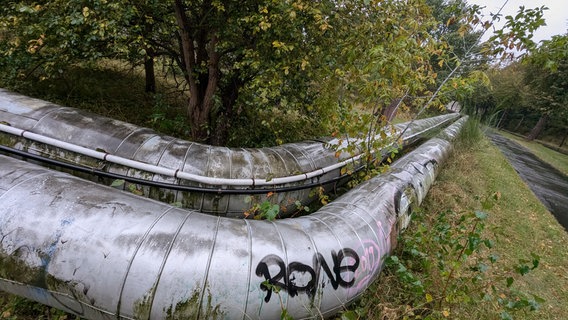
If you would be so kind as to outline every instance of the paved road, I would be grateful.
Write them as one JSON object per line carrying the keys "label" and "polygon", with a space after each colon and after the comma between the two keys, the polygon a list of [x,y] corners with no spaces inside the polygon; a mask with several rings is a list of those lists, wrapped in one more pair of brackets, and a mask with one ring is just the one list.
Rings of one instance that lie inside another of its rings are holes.
{"label": "paved road", "polygon": [[495,145],[499,148],[521,177],[540,200],[557,219],[562,226],[568,231],[568,177],[558,170],[538,158],[527,149],[519,144],[493,132],[487,132],[488,136]]}

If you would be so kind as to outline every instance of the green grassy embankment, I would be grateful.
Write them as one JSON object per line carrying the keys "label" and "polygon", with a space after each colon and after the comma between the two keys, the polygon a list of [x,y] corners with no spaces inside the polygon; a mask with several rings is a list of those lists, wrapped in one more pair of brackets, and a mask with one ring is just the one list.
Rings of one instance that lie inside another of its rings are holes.
{"label": "green grassy embankment", "polygon": [[[425,204],[425,212],[441,210],[445,208],[464,209],[476,209],[478,201],[489,194],[498,193],[502,195],[489,212],[487,231],[494,234],[495,250],[505,265],[517,263],[519,259],[530,258],[532,252],[540,256],[540,266],[532,272],[516,280],[520,290],[542,297],[546,301],[541,304],[541,310],[523,315],[525,319],[568,319],[568,249],[568,234],[547,209],[538,200],[495,146],[485,139],[469,154],[457,153],[444,170]],[[564,156],[563,160],[567,161],[568,157]],[[555,160],[550,164],[558,164]],[[482,313],[479,318],[484,318]]]}
{"label": "green grassy embankment", "polygon": [[[401,238],[395,254],[401,263],[386,268],[376,282],[357,304],[345,312],[349,319],[509,319],[568,319],[568,234],[538,200],[496,147],[481,135],[467,147],[459,147],[445,165],[427,197],[421,209]],[[467,249],[476,236],[469,237],[467,233],[476,218],[470,218],[476,210],[486,212],[487,216],[482,222],[486,227],[479,233],[482,238],[490,240],[491,248],[481,244],[478,251],[466,257],[458,258],[461,246]],[[538,267],[522,276],[518,273],[522,266],[532,268],[535,258],[539,262]],[[546,158],[552,162],[568,161],[568,155],[557,158]],[[537,311],[528,311],[535,301],[539,303]],[[455,247],[446,244],[456,239]],[[512,282],[509,289],[507,283],[509,276]]]}

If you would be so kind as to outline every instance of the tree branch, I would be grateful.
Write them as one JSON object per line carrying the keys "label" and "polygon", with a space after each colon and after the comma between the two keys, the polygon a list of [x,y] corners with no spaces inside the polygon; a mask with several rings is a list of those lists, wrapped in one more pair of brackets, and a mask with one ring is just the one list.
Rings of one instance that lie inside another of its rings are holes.
{"label": "tree branch", "polygon": [[198,85],[193,74],[196,66],[195,57],[194,39],[192,37],[190,32],[191,28],[183,5],[182,0],[175,0],[174,3],[175,15],[178,26],[182,52],[181,53],[185,67],[184,73],[185,73],[190,86],[190,100],[196,101],[189,104],[188,114],[191,115],[194,107],[198,105],[199,94]]}

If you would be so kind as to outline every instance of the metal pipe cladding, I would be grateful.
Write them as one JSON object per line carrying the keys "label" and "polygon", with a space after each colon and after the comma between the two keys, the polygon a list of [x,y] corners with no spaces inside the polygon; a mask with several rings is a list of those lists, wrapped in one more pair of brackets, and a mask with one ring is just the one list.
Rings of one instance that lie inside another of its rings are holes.
{"label": "metal pipe cladding", "polygon": [[[220,188],[230,190],[232,194],[220,194],[186,191],[155,187],[140,187],[139,191],[152,198],[168,203],[177,203],[182,207],[223,216],[240,217],[252,204],[245,202],[247,190],[269,192],[290,187],[290,192],[279,192],[270,199],[293,213],[296,199],[306,205],[310,200],[310,185],[325,184],[341,177],[341,168],[349,163],[356,163],[361,155],[344,152],[337,153],[338,140],[306,141],[265,148],[231,148],[211,146],[166,136],[145,128],[108,118],[0,89],[0,144],[12,148],[29,153],[120,175],[166,184],[174,184],[196,188]],[[410,143],[455,121],[460,115],[450,114],[395,125],[394,130],[398,133],[405,131],[401,138],[404,143]],[[106,178],[105,183],[110,185],[113,180]],[[304,185],[307,189],[299,190]]]}
{"label": "metal pipe cladding", "polygon": [[421,203],[451,149],[451,143],[466,120],[462,118],[393,164],[389,172],[364,182],[313,214],[299,218],[263,221],[218,217],[180,208],[97,184],[8,157],[0,157],[0,289],[91,319],[279,319],[283,307],[296,319],[325,317],[335,313],[362,293],[379,274],[399,232],[407,225],[413,208]]}

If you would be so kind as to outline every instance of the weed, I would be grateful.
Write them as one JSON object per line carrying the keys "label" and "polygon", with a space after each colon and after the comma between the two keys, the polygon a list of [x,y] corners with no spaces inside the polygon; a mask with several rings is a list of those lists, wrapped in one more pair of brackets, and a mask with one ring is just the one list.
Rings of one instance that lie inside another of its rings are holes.
{"label": "weed", "polygon": [[246,197],[245,200],[246,203],[251,204],[250,208],[243,213],[246,218],[251,217],[257,220],[265,219],[271,221],[275,219],[279,216],[280,211],[280,207],[278,204],[274,204],[269,200],[275,193],[269,192],[266,196],[265,200],[261,202],[255,197],[251,196]]}
{"label": "weed", "polygon": [[261,283],[261,287],[263,287],[267,290],[269,290],[274,293],[278,297],[280,305],[281,310],[281,314],[280,319],[283,320],[294,320],[294,319],[288,312],[284,304],[284,302],[281,295],[280,294],[281,288],[278,286],[273,284],[268,280],[265,281]]}
{"label": "weed", "polygon": [[[386,267],[381,277],[388,279],[381,284],[388,286],[388,297],[380,299],[382,310],[377,310],[377,303],[372,295],[366,295],[358,306],[343,313],[342,319],[360,319],[359,314],[371,315],[378,311],[383,319],[399,318],[406,319],[427,319],[464,318],[468,306],[480,306],[484,305],[498,313],[500,319],[512,319],[512,315],[536,310],[544,300],[537,296],[524,293],[513,285],[516,279],[539,267],[540,257],[533,253],[529,259],[522,259],[516,265],[506,266],[500,263],[499,255],[493,251],[494,241],[486,235],[486,220],[490,217],[486,211],[472,211],[458,212],[447,210],[434,215],[426,215],[418,211],[415,216],[413,226],[399,238],[399,248],[386,261]],[[501,197],[500,193],[495,193],[482,201],[483,210],[489,210]],[[385,288],[372,288],[378,292],[385,292]]]}
{"label": "weed", "polygon": [[137,184],[128,183],[127,184],[125,180],[121,179],[117,179],[112,182],[110,186],[116,188],[121,188],[124,190],[128,190],[129,192],[139,196],[144,195],[143,187]]}
{"label": "weed", "polygon": [[149,117],[148,124],[153,128],[159,132],[161,132],[178,137],[188,137],[190,134],[190,128],[186,118],[183,115],[178,108],[170,104],[162,94],[155,94],[153,97],[153,103],[152,112]]}
{"label": "weed", "polygon": [[[245,218],[252,218],[258,220],[267,220],[271,221],[275,219],[294,217],[296,217],[304,215],[314,211],[314,205],[309,206],[304,204],[299,200],[289,198],[278,203],[276,203],[278,198],[276,192],[269,192],[265,195],[249,196],[245,197],[245,203],[249,204],[251,208],[245,210],[243,214]],[[314,188],[314,190],[318,190],[322,202],[329,198],[322,186],[318,188]],[[309,196],[314,197],[314,191]]]}
{"label": "weed", "polygon": [[312,198],[317,197],[318,201],[321,205],[326,205],[329,203],[330,199],[330,194],[327,193],[324,187],[320,186],[319,187],[313,188],[310,192],[309,196]]}
{"label": "weed", "polygon": [[78,319],[80,318],[65,312],[18,296],[14,296],[0,292],[0,319],[15,320],[26,320],[30,319],[41,320],[47,319],[52,320],[63,320]]}
{"label": "weed", "polygon": [[463,126],[459,134],[456,143],[456,148],[461,149],[468,149],[472,148],[478,144],[482,139],[484,135],[481,129],[481,125],[479,120],[471,115]]}

